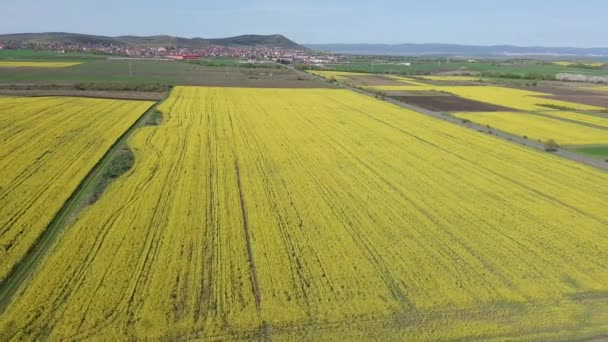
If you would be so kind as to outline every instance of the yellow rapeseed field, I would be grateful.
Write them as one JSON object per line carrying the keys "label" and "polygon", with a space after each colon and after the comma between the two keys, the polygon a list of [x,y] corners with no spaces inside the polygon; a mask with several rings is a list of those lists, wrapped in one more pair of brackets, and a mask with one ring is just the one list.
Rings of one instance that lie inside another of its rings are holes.
{"label": "yellow rapeseed field", "polygon": [[608,86],[594,86],[592,87],[588,87],[586,88],[590,90],[603,91],[608,91]]}
{"label": "yellow rapeseed field", "polygon": [[349,76],[356,76],[365,78],[366,76],[371,77],[384,77],[401,82],[405,85],[412,86],[427,86],[427,84],[422,83],[418,82],[414,79],[401,76],[397,75],[377,74],[367,73],[347,72],[335,71],[328,71],[312,70],[308,72],[314,75],[322,77],[328,79],[333,79],[349,83],[354,86],[359,86],[361,81],[353,82]]}
{"label": "yellow rapeseed field", "polygon": [[419,82],[415,79],[401,76],[397,75],[384,75],[387,77],[398,81],[411,86],[424,86],[422,87],[428,86],[428,84]]}
{"label": "yellow rapeseed field", "polygon": [[261,89],[176,87],[161,108],[165,116],[160,126],[141,128],[129,139],[137,157],[135,167],[111,186],[103,198],[80,214],[35,275],[17,295],[0,318],[4,339],[95,340],[172,340],[259,339],[294,340],[398,340],[583,339],[604,335],[608,328],[608,220],[605,215],[608,198],[608,174],[577,163],[544,154],[346,90],[318,89]]}
{"label": "yellow rapeseed field", "polygon": [[0,61],[0,68],[5,67],[15,68],[16,67],[21,67],[44,68],[61,68],[73,66],[78,65],[83,63],[79,62],[53,62],[21,61]]}
{"label": "yellow rapeseed field", "polygon": [[552,63],[554,63],[554,64],[562,66],[569,66],[574,63],[570,61],[556,61]]}
{"label": "yellow rapeseed field", "polygon": [[477,81],[481,79],[481,77],[469,76],[434,76],[430,75],[432,76],[422,76],[423,79],[431,80],[436,81]]}
{"label": "yellow rapeseed field", "polygon": [[112,145],[153,103],[147,102],[68,98],[0,98],[0,283],[38,238],[64,203],[91,169]]}
{"label": "yellow rapeseed field", "polygon": [[312,70],[310,71],[306,71],[314,75],[329,79],[334,78],[334,79],[343,81],[348,79],[348,76],[364,76],[369,75],[371,74],[364,73],[350,72],[334,71]]}
{"label": "yellow rapeseed field", "polygon": [[[554,139],[558,144],[563,145],[608,144],[608,129],[597,128],[557,119],[528,113],[514,112],[489,112],[485,113],[475,112],[473,113],[455,113],[454,116],[462,119],[466,119],[478,124],[485,125],[520,136],[525,136],[533,140],[538,140],[545,141],[549,139]],[[560,113],[555,116],[559,117]]]}
{"label": "yellow rapeseed field", "polygon": [[568,66],[583,65],[594,67],[600,67],[604,65],[606,63],[600,62],[584,62],[564,61],[555,61],[557,62],[552,62],[555,64],[568,67]]}
{"label": "yellow rapeseed field", "polygon": [[608,115],[603,113],[591,114],[587,114],[571,112],[548,111],[546,112],[542,112],[543,115],[551,116],[554,117],[592,125],[604,127],[608,129]]}
{"label": "yellow rapeseed field", "polygon": [[447,92],[461,97],[477,101],[484,102],[524,111],[537,111],[551,109],[541,105],[556,106],[570,108],[576,110],[603,110],[604,108],[582,104],[551,99],[543,96],[552,96],[548,94],[517,89],[493,86],[439,86],[427,85],[425,86],[373,86],[368,88],[373,90],[394,91],[426,91],[431,90]]}

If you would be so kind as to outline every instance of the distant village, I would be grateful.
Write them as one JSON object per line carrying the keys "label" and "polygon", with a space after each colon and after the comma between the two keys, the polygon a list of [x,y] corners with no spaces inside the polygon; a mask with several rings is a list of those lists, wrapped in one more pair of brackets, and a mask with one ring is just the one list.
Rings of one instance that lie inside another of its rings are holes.
{"label": "distant village", "polygon": [[310,50],[267,47],[234,47],[211,45],[200,48],[152,47],[137,47],[102,44],[84,44],[62,43],[61,42],[40,44],[23,44],[12,42],[0,42],[0,49],[22,49],[49,50],[62,53],[73,52],[89,53],[130,58],[152,58],[159,59],[192,60],[215,57],[240,59],[248,63],[264,63],[273,62],[285,64],[309,64],[315,66],[321,66],[327,64],[346,63],[346,57],[337,55],[315,53]]}

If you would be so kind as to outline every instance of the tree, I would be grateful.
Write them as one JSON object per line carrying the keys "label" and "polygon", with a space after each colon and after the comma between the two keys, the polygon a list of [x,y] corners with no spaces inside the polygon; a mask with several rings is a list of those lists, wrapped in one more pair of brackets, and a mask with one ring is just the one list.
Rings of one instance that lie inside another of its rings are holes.
{"label": "tree", "polygon": [[558,150],[559,146],[554,139],[549,139],[545,141],[544,144],[545,151],[551,152],[556,151]]}

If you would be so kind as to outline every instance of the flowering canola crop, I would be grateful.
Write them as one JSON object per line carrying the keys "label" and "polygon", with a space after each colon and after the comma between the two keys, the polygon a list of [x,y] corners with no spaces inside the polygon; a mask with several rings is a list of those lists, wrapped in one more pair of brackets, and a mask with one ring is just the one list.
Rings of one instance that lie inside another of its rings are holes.
{"label": "flowering canola crop", "polygon": [[608,86],[594,86],[592,87],[587,87],[587,89],[591,90],[604,91],[608,91]]}
{"label": "flowering canola crop", "polygon": [[593,67],[601,67],[607,63],[599,62],[584,62],[564,61],[555,61],[557,62],[552,62],[555,64],[568,67],[571,66],[583,65]]}
{"label": "flowering canola crop", "polygon": [[550,116],[567,120],[580,123],[589,124],[602,127],[608,129],[608,115],[600,113],[598,114],[586,114],[571,112],[548,111],[541,114],[545,115]]}
{"label": "flowering canola crop", "polygon": [[350,72],[334,71],[312,70],[308,72],[314,75],[329,79],[333,78],[337,80],[347,80],[349,75],[350,76],[367,76],[371,74],[364,73]]}
{"label": "flowering canola crop", "polygon": [[[559,117],[564,116],[564,113],[558,114],[553,118],[548,114],[545,116],[536,115],[528,113],[512,112],[474,112],[472,113],[456,113],[454,116],[494,128],[520,136],[525,136],[533,140],[538,140],[545,141],[549,139],[554,139],[559,145],[608,144],[608,128],[588,126],[574,122],[560,120]],[[572,114],[565,114],[568,117],[572,117]]]}
{"label": "flowering canola crop", "polygon": [[67,98],[0,98],[0,283],[13,267],[25,255],[42,233],[58,211],[87,174],[111,146],[153,103],[147,102]]}
{"label": "flowering canola crop", "polygon": [[33,277],[0,317],[0,329],[6,338],[66,340],[184,339],[379,340],[447,340],[516,338],[546,340],[594,337],[608,330],[608,235],[605,205],[608,200],[608,174],[579,164],[544,154],[346,90],[314,89],[260,89],[176,87],[161,108],[165,116],[161,126],[140,128],[129,140],[137,159],[134,168],[110,186],[105,196],[81,213]]}
{"label": "flowering canola crop", "polygon": [[79,62],[40,62],[18,61],[0,61],[0,68],[4,67],[11,68],[21,67],[40,68],[63,68],[78,65],[83,63]]}

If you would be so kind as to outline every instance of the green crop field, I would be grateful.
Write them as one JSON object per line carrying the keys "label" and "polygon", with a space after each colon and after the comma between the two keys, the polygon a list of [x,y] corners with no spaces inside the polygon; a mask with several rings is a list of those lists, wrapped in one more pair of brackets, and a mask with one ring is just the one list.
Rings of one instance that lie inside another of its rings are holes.
{"label": "green crop field", "polygon": [[142,84],[151,83],[167,85],[224,85],[237,86],[241,82],[252,83],[266,78],[274,82],[286,81],[295,83],[291,86],[302,86],[306,81],[298,80],[296,74],[283,68],[279,69],[277,65],[249,67],[245,64],[242,68],[232,59],[213,59],[209,61],[191,62],[151,60],[107,59],[105,60],[90,60],[75,66],[60,69],[20,68],[0,68],[0,85],[21,84],[50,84],[97,83],[109,83]]}
{"label": "green crop field", "polygon": [[82,82],[118,82],[141,83],[151,82],[174,83],[184,75],[197,67],[186,63],[158,61],[103,60],[91,61],[75,66],[58,70],[22,69],[17,72],[15,70],[7,69],[0,70],[0,79],[2,83],[36,83],[55,82],[59,83]]}
{"label": "green crop field", "polygon": [[327,67],[333,70],[357,72],[380,73],[417,74],[445,71],[452,71],[456,70],[466,72],[485,73],[508,74],[523,76],[533,74],[537,74],[549,76],[559,73],[572,73],[590,75],[608,75],[608,69],[590,69],[564,66],[551,63],[534,62],[522,63],[478,62],[466,62],[462,61],[452,62],[419,62],[413,61],[410,66],[403,65],[399,65],[398,62],[382,63],[378,61],[364,60],[362,61],[356,60],[349,64],[342,64],[328,65]]}
{"label": "green crop field", "polygon": [[604,159],[608,159],[608,145],[603,145],[599,146],[593,146],[579,147],[574,149],[574,151],[583,154],[593,157]]}
{"label": "green crop field", "polygon": [[252,64],[240,59],[220,57],[213,57],[205,59],[198,61],[191,61],[188,63],[206,66],[225,67],[236,67],[255,68],[266,67],[277,68],[281,66],[272,63],[256,64]]}
{"label": "green crop field", "polygon": [[52,51],[26,50],[22,50],[0,49],[0,60],[40,60],[55,61],[59,60],[64,61],[98,60],[108,58],[108,56],[97,54],[78,53],[76,52],[61,53]]}

